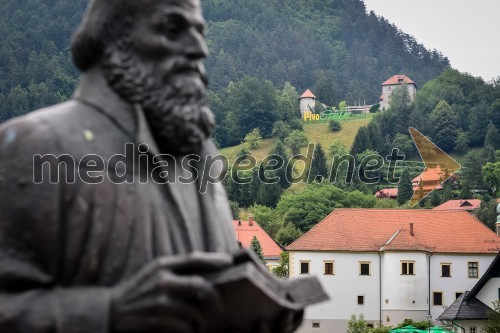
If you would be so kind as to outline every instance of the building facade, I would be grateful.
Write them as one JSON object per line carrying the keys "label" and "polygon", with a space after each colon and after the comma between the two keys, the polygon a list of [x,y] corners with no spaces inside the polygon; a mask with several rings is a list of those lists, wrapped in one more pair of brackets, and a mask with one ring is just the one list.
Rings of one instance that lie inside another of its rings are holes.
{"label": "building facade", "polygon": [[409,78],[405,75],[394,75],[383,83],[381,84],[382,88],[382,94],[380,97],[380,109],[385,110],[389,108],[390,98],[393,91],[397,88],[401,86],[406,85],[411,99],[413,101],[416,95],[417,87],[414,81]]}
{"label": "building facade", "polygon": [[303,274],[313,274],[319,277],[331,300],[311,307],[306,310],[304,323],[299,332],[304,333],[314,332],[345,333],[351,314],[363,314],[368,323],[374,326],[380,325],[395,326],[406,319],[427,320],[429,312],[433,321],[466,290],[471,290],[491,263],[500,247],[500,239],[467,212],[457,212],[422,210],[395,210],[337,209],[316,226],[288,247],[290,254],[290,276],[299,276]]}

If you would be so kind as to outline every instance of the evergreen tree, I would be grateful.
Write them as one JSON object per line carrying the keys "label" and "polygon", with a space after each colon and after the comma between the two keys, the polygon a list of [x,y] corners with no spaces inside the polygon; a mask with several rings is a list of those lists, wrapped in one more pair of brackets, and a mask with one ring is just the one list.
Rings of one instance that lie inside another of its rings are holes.
{"label": "evergreen tree", "polygon": [[446,101],[441,100],[436,107],[430,114],[431,125],[433,129],[433,133],[434,143],[445,152],[449,152],[453,150],[456,140],[458,132],[457,133],[458,120],[456,115]]}
{"label": "evergreen tree", "polygon": [[485,139],[484,143],[484,147],[489,145],[496,149],[500,148],[500,134],[498,130],[491,120],[486,129]]}
{"label": "evergreen tree", "polygon": [[469,125],[468,138],[469,144],[473,147],[478,147],[484,145],[485,133],[486,135],[485,129],[488,124],[488,108],[484,101],[479,104],[470,110],[469,121]]}
{"label": "evergreen tree", "polygon": [[455,142],[454,149],[457,153],[464,153],[467,151],[468,147],[468,140],[467,135],[466,133],[462,131],[458,131],[457,133],[457,137]]}
{"label": "evergreen tree", "polygon": [[368,149],[369,149],[370,145],[368,136],[367,129],[364,125],[363,127],[359,128],[358,132],[357,132],[353,143],[350,152],[350,154],[354,156]]}
{"label": "evergreen tree", "polygon": [[434,190],[430,196],[430,204],[434,207],[435,207],[441,204],[441,199],[439,194],[437,190]]}
{"label": "evergreen tree", "polygon": [[279,184],[282,189],[286,189],[291,186],[291,182],[287,181],[291,179],[291,175],[292,169],[286,167],[290,161],[290,157],[287,153],[283,142],[278,141],[276,145],[270,152],[270,154],[280,156],[283,162],[283,166],[278,170],[276,172],[276,176],[280,177]]}
{"label": "evergreen tree", "polygon": [[311,163],[309,174],[309,182],[325,179],[328,177],[328,173],[327,160],[326,155],[321,145],[318,142],[315,146]]}
{"label": "evergreen tree", "polygon": [[250,248],[257,256],[264,265],[268,264],[264,258],[264,256],[261,245],[256,236],[254,236],[250,244]]}
{"label": "evergreen tree", "polygon": [[406,168],[403,173],[401,177],[400,181],[398,185],[398,196],[397,200],[400,205],[401,205],[407,202],[412,198],[413,194],[412,180],[409,173],[408,169]]}
{"label": "evergreen tree", "polygon": [[255,204],[262,205],[269,207],[274,208],[278,202],[282,194],[283,190],[279,183],[272,184],[260,183],[256,196]]}

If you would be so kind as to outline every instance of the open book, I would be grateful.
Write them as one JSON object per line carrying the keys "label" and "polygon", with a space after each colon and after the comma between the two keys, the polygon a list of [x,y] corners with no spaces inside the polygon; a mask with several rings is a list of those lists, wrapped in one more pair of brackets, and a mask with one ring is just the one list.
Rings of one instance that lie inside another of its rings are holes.
{"label": "open book", "polygon": [[273,322],[281,316],[292,311],[299,315],[298,321],[300,322],[302,310],[308,305],[324,301],[329,299],[317,278],[312,276],[289,279],[280,279],[271,274],[266,267],[259,262],[249,251],[243,251],[235,256],[235,265],[221,272],[210,274],[206,276],[215,286],[222,298],[224,307],[223,316],[211,320],[210,327],[206,332],[213,333],[220,333],[236,331],[241,332],[251,332],[252,327],[259,322],[264,321]]}

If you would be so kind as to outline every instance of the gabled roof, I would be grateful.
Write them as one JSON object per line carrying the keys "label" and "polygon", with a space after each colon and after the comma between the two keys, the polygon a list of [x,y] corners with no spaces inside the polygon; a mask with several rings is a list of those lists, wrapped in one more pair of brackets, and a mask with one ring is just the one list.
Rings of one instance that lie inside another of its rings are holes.
{"label": "gabled roof", "polygon": [[488,313],[494,311],[482,302],[474,297],[470,300],[466,300],[471,293],[466,291],[449,306],[437,319],[441,321],[464,320],[483,320],[488,318]]}
{"label": "gabled roof", "polygon": [[458,200],[450,200],[432,209],[435,210],[465,210],[467,211],[474,210],[480,207],[481,203],[481,200],[477,199],[462,199]]}
{"label": "gabled roof", "polygon": [[308,88],[299,98],[299,99],[306,98],[316,98],[316,97]]}
{"label": "gabled roof", "polygon": [[249,248],[252,240],[254,236],[256,236],[261,246],[263,254],[265,259],[275,258],[279,258],[282,251],[280,247],[262,228],[254,219],[251,223],[248,221],[243,221],[233,220],[233,227],[236,233],[237,240],[241,243],[244,248]]}
{"label": "gabled roof", "polygon": [[411,235],[409,231],[405,229],[397,230],[397,233],[391,237],[388,241],[379,251],[406,251],[404,250],[419,251],[430,252],[431,250],[423,245],[412,235]]}
{"label": "gabled roof", "polygon": [[500,277],[500,252],[499,252],[487,270],[483,275],[480,280],[479,280],[464,301],[468,301],[476,297],[479,292],[484,286],[488,281],[491,278],[495,278]]}
{"label": "gabled roof", "polygon": [[445,172],[440,169],[439,165],[435,168],[428,168],[425,170],[419,175],[412,180],[412,182],[417,182],[422,181],[424,182],[446,180],[444,179],[445,175]]}
{"label": "gabled roof", "polygon": [[375,196],[378,198],[397,197],[398,193],[398,188],[385,188],[387,189],[382,189],[376,192]]}
{"label": "gabled roof", "polygon": [[[487,253],[496,254],[500,249],[500,239],[497,235],[469,213],[464,211],[442,211],[411,209],[402,210],[380,209],[336,209],[304,235],[287,247],[288,250],[297,251],[351,251],[355,252],[380,251],[385,246],[393,246],[393,249],[403,249],[420,251],[424,249],[441,253]],[[410,228],[410,223],[413,223],[413,236],[402,234],[392,240],[393,245],[387,244],[389,239],[399,230],[405,229],[406,233]]]}
{"label": "gabled roof", "polygon": [[389,85],[399,85],[403,84],[403,83],[416,85],[414,81],[409,78],[405,75],[395,75],[393,76],[381,84],[382,86]]}

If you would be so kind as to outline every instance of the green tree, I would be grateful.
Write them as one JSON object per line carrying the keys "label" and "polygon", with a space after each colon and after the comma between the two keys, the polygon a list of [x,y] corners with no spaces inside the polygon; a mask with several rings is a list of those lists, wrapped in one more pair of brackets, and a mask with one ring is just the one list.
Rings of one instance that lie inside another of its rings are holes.
{"label": "green tree", "polygon": [[252,131],[245,136],[244,143],[246,143],[250,149],[256,149],[261,147],[262,143],[261,144],[262,137],[258,128],[254,128]]}
{"label": "green tree", "polygon": [[430,114],[431,125],[433,129],[433,135],[434,143],[445,152],[449,152],[453,150],[457,137],[458,131],[457,133],[458,120],[456,115],[452,109],[446,101],[441,100],[436,107]]}
{"label": "green tree", "polygon": [[235,220],[239,218],[239,205],[238,203],[233,201],[229,201],[229,203],[233,219],[235,219]]}
{"label": "green tree", "polygon": [[286,167],[290,161],[290,157],[286,152],[284,144],[280,141],[278,141],[275,147],[270,151],[270,155],[276,155],[280,157],[283,162],[282,167],[278,170],[274,171],[279,178],[279,183],[282,189],[286,189],[291,186],[291,182],[290,182],[292,174],[292,169]]}
{"label": "green tree", "polygon": [[274,208],[278,202],[281,196],[283,189],[279,183],[269,184],[263,183],[259,183],[259,187],[256,196],[255,204],[262,205]]}
{"label": "green tree", "polygon": [[288,277],[289,273],[289,253],[286,251],[282,251],[284,252],[281,252],[278,266],[272,269],[272,272],[277,276],[281,278],[285,278]]}
{"label": "green tree", "polygon": [[454,150],[459,153],[465,153],[468,149],[468,141],[467,134],[464,132],[460,130],[457,133],[456,142],[455,140]]}
{"label": "green tree", "polygon": [[500,300],[494,300],[492,306],[493,304],[493,310],[495,310],[488,314],[488,319],[484,328],[484,333],[500,333]]}
{"label": "green tree", "polygon": [[405,155],[406,159],[407,158],[414,155],[415,146],[412,139],[407,135],[399,133],[397,133],[394,138],[392,142],[391,149],[398,148],[400,151],[400,155]]}
{"label": "green tree", "polygon": [[469,120],[469,124],[468,139],[470,146],[475,147],[483,146],[486,132],[485,131],[488,124],[488,107],[484,101],[473,107],[470,111]]}
{"label": "green tree", "polygon": [[257,256],[264,265],[268,264],[264,258],[264,256],[261,245],[259,241],[256,236],[254,236],[250,244],[250,248]]}
{"label": "green tree", "polygon": [[287,145],[291,150],[293,155],[296,155],[300,153],[300,148],[306,147],[308,145],[308,141],[307,137],[304,133],[297,130],[293,130],[290,134],[285,140],[285,145]]}
{"label": "green tree", "polygon": [[371,332],[366,321],[363,314],[362,313],[357,316],[354,314],[351,315],[351,318],[348,323],[347,333],[367,333]]}
{"label": "green tree", "polygon": [[439,194],[437,190],[433,190],[431,194],[429,200],[430,198],[430,204],[434,207],[435,207],[441,204],[441,199]]}
{"label": "green tree", "polygon": [[282,121],[278,121],[273,124],[272,135],[272,136],[277,138],[282,141],[284,141],[286,137],[290,134],[292,130],[290,126],[286,123]]}
{"label": "green tree", "polygon": [[339,102],[339,103],[338,107],[340,111],[344,111],[347,110],[347,103],[346,101],[343,101]]}
{"label": "green tree", "polygon": [[255,219],[271,238],[275,239],[278,232],[282,226],[282,222],[280,220],[276,215],[275,211],[270,207],[256,204],[250,207],[249,210],[251,212]]}
{"label": "green tree", "polygon": [[485,139],[484,142],[484,146],[488,146],[489,145],[496,149],[500,148],[500,133],[492,121],[490,121],[486,129]]}
{"label": "green tree", "polygon": [[277,234],[276,239],[278,242],[284,246],[287,246],[297,239],[302,236],[302,232],[296,227],[291,223],[285,223],[280,229]]}
{"label": "green tree", "polygon": [[407,202],[411,199],[413,195],[413,191],[412,180],[409,171],[406,167],[401,177],[400,181],[398,185],[398,195],[397,202],[401,205]]}
{"label": "green tree", "polygon": [[496,208],[498,204],[495,200],[489,200],[491,201],[482,203],[480,207],[476,210],[475,214],[478,219],[486,226],[492,230],[495,231],[496,227],[497,213],[496,215]]}
{"label": "green tree", "polygon": [[494,195],[497,191],[500,187],[500,162],[494,162],[496,163],[488,162],[487,164],[482,167],[482,174],[484,182],[488,185]]}
{"label": "green tree", "polygon": [[330,131],[335,132],[337,132],[341,130],[342,128],[342,126],[340,122],[336,120],[330,120],[329,123],[329,127]]}
{"label": "green tree", "polygon": [[481,173],[482,169],[483,159],[477,152],[470,152],[465,156],[460,175],[461,184],[471,190],[480,188],[483,184],[482,174]]}
{"label": "green tree", "polygon": [[321,145],[317,143],[314,148],[313,155],[309,172],[309,182],[320,180],[327,179],[328,175],[327,159],[324,151]]}

